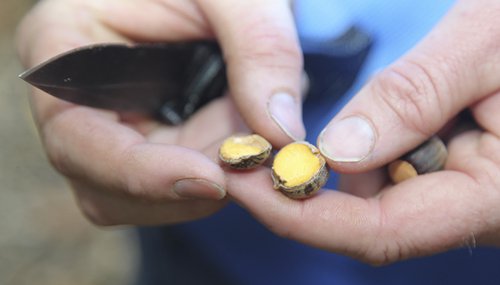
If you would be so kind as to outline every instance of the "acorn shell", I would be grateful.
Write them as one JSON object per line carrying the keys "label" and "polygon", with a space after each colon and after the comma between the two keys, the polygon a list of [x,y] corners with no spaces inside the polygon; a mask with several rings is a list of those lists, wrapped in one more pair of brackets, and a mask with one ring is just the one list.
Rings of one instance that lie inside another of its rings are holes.
{"label": "acorn shell", "polygon": [[[230,168],[243,170],[246,169],[251,169],[256,167],[264,163],[268,158],[271,152],[272,148],[271,144],[261,136],[255,134],[251,135],[247,135],[243,136],[239,135],[232,136],[226,139],[221,146],[219,150],[219,157],[222,162],[230,167]],[[222,152],[222,148],[226,142],[230,140],[238,142],[237,143],[249,145],[254,146],[261,148],[261,152],[257,154],[251,155],[243,155],[236,158],[225,157]]]}
{"label": "acorn shell", "polygon": [[328,180],[330,174],[325,160],[316,147],[306,142],[294,142],[303,144],[309,147],[314,155],[319,159],[321,164],[320,168],[309,180],[302,184],[291,187],[285,186],[286,181],[279,176],[276,172],[273,165],[272,173],[273,187],[292,199],[304,199],[308,198],[312,196],[320,189],[325,185]]}

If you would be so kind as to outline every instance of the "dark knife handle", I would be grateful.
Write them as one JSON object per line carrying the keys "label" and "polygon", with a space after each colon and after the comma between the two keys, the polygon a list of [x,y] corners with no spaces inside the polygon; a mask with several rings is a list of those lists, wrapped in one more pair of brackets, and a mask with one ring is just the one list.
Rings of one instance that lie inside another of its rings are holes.
{"label": "dark knife handle", "polygon": [[173,125],[177,125],[186,120],[200,108],[214,99],[223,95],[227,87],[226,71],[223,57],[219,47],[214,44],[204,44],[198,46],[194,52],[191,62],[187,66],[185,87],[182,92],[181,100],[175,101],[168,101],[163,104],[159,110],[159,119],[168,124]]}

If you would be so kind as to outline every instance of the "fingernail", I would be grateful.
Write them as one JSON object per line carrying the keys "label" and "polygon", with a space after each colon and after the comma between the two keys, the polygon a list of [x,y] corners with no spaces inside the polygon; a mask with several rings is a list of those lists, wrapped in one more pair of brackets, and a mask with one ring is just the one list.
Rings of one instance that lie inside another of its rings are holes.
{"label": "fingernail", "polygon": [[320,134],[318,142],[321,153],[330,159],[337,162],[358,162],[364,159],[371,153],[375,143],[375,133],[370,123],[366,120],[357,116],[352,116],[329,124]]}
{"label": "fingernail", "polygon": [[176,181],[173,186],[172,191],[178,195],[179,197],[193,199],[200,199],[219,200],[225,197],[226,193],[223,187],[217,184],[210,181],[204,179],[194,178],[187,178]]}
{"label": "fingernail", "polygon": [[268,104],[268,111],[271,117],[283,132],[287,135],[294,140],[303,140],[306,134],[304,126],[302,122],[300,104],[296,101],[294,97],[287,93],[281,92],[275,94],[270,97]]}

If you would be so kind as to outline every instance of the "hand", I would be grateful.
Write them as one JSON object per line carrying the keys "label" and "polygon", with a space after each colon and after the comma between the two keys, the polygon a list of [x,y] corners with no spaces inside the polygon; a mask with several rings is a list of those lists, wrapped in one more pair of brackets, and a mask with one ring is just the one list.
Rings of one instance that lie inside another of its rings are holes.
{"label": "hand", "polygon": [[[347,174],[340,185],[342,192],[326,191],[306,201],[291,200],[272,190],[269,170],[261,169],[255,173],[234,174],[229,179],[229,193],[273,231],[280,235],[317,247],[351,256],[372,264],[384,264],[412,257],[432,254],[461,246],[500,245],[500,98],[500,17],[500,3],[494,0],[472,1],[459,1],[445,18],[425,39],[406,55],[372,79],[330,123],[318,139],[319,146],[334,171]],[[418,177],[396,185],[389,184],[382,167],[416,146],[438,131],[463,109],[469,109],[481,129],[466,132],[451,139],[449,146],[449,158],[443,171]]]}
{"label": "hand", "polygon": [[[209,215],[225,205],[226,187],[224,171],[218,166],[215,149],[219,140],[243,128],[229,97],[212,102],[180,127],[168,127],[144,117],[121,114],[79,106],[60,101],[38,90],[33,90],[32,101],[34,116],[49,158],[55,167],[70,180],[82,210],[90,220],[99,225],[134,224],[160,224],[186,221]],[[278,147],[292,140],[289,135],[304,137],[304,131],[300,117],[299,85],[301,73],[301,57],[287,1],[262,1],[261,5],[251,1],[120,0],[46,0],[40,2],[26,17],[19,28],[18,47],[20,58],[26,67],[31,67],[57,54],[79,46],[102,42],[129,43],[139,41],[180,41],[215,37],[220,41],[228,66],[229,81],[232,97],[250,127],[269,138]],[[278,94],[274,101],[268,98],[274,93]],[[296,111],[286,113],[283,108]],[[281,127],[273,119],[281,120]]]}

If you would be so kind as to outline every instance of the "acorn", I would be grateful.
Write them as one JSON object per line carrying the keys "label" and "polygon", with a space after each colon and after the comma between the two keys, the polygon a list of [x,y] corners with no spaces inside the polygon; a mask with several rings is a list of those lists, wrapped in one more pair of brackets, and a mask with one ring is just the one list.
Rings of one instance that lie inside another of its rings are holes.
{"label": "acorn", "polygon": [[295,142],[284,146],[276,155],[272,167],[272,173],[273,187],[292,199],[305,199],[315,194],[327,181],[329,177],[329,173],[326,162],[324,158],[316,147],[306,142]]}
{"label": "acorn", "polygon": [[389,164],[388,169],[389,175],[392,181],[396,184],[408,179],[424,174],[442,170],[446,162],[448,154],[446,146],[440,138],[436,136],[434,136],[413,150],[403,156],[399,159]]}
{"label": "acorn", "polygon": [[219,150],[219,157],[223,163],[234,169],[249,169],[257,167],[266,161],[271,152],[272,146],[268,141],[259,135],[254,134],[252,135],[237,135],[227,138],[222,144]]}

